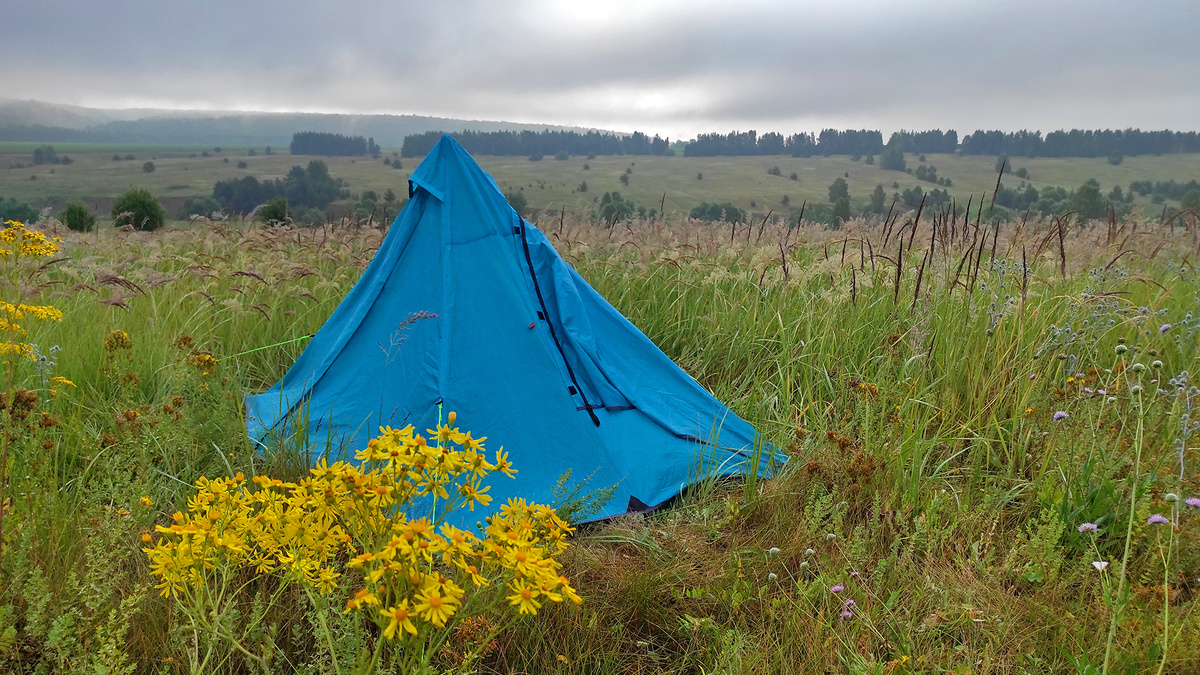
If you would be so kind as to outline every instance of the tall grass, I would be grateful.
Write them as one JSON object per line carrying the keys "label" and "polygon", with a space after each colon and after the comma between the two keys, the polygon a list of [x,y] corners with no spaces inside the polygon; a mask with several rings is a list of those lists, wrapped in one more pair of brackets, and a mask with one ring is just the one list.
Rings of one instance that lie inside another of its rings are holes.
{"label": "tall grass", "polygon": [[[906,222],[852,223],[839,231],[650,221],[612,228],[566,220],[548,233],[582,275],[680,365],[792,457],[776,478],[751,485],[704,482],[659,513],[588,528],[567,552],[568,575],[586,599],[581,609],[554,607],[502,634],[480,672],[1138,672],[1149,669],[1185,673],[1200,670],[1200,624],[1194,614],[1200,516],[1184,499],[1200,495],[1191,426],[1198,398],[1189,378],[1200,350],[1200,283],[1196,224],[1029,222],[995,229],[950,210]],[[156,234],[108,232],[68,239],[70,260],[52,268],[54,301],[67,315],[61,330],[46,330],[33,341],[61,345],[54,371],[79,385],[39,402],[58,424],[30,431],[15,461],[9,515],[19,531],[2,564],[0,664],[15,672],[58,671],[152,672],[180,670],[187,659],[168,606],[150,593],[140,535],[183,507],[197,476],[295,466],[295,457],[258,457],[244,440],[240,399],[279,380],[305,342],[246,352],[314,333],[349,289],[381,239],[374,230],[242,230],[210,226]],[[298,596],[243,639],[282,671],[325,672],[312,636],[317,612]],[[105,349],[113,330],[127,331],[133,349]],[[207,375],[189,358],[211,352],[218,365]],[[1153,513],[1170,514],[1168,527],[1146,523]]]}

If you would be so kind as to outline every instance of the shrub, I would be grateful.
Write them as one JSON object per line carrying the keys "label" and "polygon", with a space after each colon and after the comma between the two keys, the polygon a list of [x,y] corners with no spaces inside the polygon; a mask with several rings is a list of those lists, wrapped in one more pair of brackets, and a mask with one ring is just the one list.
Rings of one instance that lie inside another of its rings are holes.
{"label": "shrub", "polygon": [[715,203],[709,203],[705,202],[692,209],[689,214],[690,218],[708,221],[745,222],[746,214],[744,210],[733,205],[729,202]]}
{"label": "shrub", "polygon": [[527,200],[521,192],[511,192],[504,195],[509,204],[516,212],[519,216],[524,217],[527,207]]}
{"label": "shrub", "polygon": [[767,174],[775,176],[781,176],[782,172],[778,166],[775,166],[770,169],[768,169]]}
{"label": "shrub", "polygon": [[59,219],[71,230],[84,232],[91,231],[95,225],[95,217],[86,206],[81,202],[75,201],[68,204]]}
{"label": "shrub", "polygon": [[147,190],[143,188],[131,188],[118,196],[114,203],[111,214],[114,220],[114,226],[118,227],[130,224],[134,229],[144,231],[151,231],[159,229],[164,223],[166,216],[165,211],[154,196]]}
{"label": "shrub", "polygon": [[248,167],[248,163],[245,161],[239,161],[236,165],[238,169],[245,169]]}
{"label": "shrub", "polygon": [[201,198],[193,198],[186,200],[180,214],[180,218],[187,219],[196,216],[211,217],[213,213],[221,210],[221,205],[212,196]]}
{"label": "shrub", "polygon": [[154,163],[152,161],[148,161],[143,164],[142,169],[143,173],[150,173],[154,172],[156,168]]}
{"label": "shrub", "polygon": [[26,203],[20,202],[11,197],[7,198],[0,197],[0,222],[15,221],[29,223],[36,222],[39,212]]}
{"label": "shrub", "polygon": [[566,161],[569,157],[568,153],[564,151],[560,151],[555,154],[555,159],[559,161]]}
{"label": "shrub", "polygon": [[1123,160],[1123,155],[1119,153],[1111,154],[1107,159],[1108,163],[1115,166],[1121,164]]}
{"label": "shrub", "polygon": [[278,223],[286,223],[290,214],[286,198],[282,197],[278,197],[271,200],[259,208],[257,212],[257,218],[269,224]]}

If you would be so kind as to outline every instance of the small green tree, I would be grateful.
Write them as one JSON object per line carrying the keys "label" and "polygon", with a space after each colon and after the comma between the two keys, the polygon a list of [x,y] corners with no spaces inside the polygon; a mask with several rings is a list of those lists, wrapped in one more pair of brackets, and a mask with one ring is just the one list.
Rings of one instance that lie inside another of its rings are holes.
{"label": "small green tree", "polygon": [[897,141],[888,145],[880,156],[879,163],[880,168],[887,170],[903,171],[907,168],[902,147]]}
{"label": "small green tree", "polygon": [[1094,179],[1090,179],[1074,191],[1068,203],[1068,209],[1076,212],[1079,222],[1103,218],[1105,214],[1107,203],[1100,190],[1099,183]]}
{"label": "small green tree", "polygon": [[131,188],[118,196],[114,203],[111,214],[116,228],[130,224],[135,230],[148,231],[158,230],[164,224],[166,217],[165,210],[153,195],[147,190],[143,188]]}
{"label": "small green tree", "polygon": [[383,198],[386,203],[390,204],[396,201],[397,197],[393,189],[389,188],[386,191]]}
{"label": "small green tree", "polygon": [[849,220],[851,216],[850,200],[848,196],[843,196],[836,201],[832,210],[833,224],[836,228],[840,228],[841,224]]}
{"label": "small green tree", "polygon": [[1186,193],[1181,200],[1181,207],[1185,210],[1200,211],[1200,190],[1193,189]]}
{"label": "small green tree", "polygon": [[583,193],[587,192],[588,188],[588,185],[586,181],[582,181],[578,187],[576,191]]}
{"label": "small green tree", "polygon": [[629,173],[624,173],[619,176],[619,180],[623,185],[628,186],[629,182]]}
{"label": "small green tree", "polygon": [[516,212],[519,216],[524,217],[527,206],[527,201],[522,192],[511,192],[504,195],[509,204]]}
{"label": "small green tree", "polygon": [[156,168],[154,163],[152,161],[148,161],[143,164],[142,169],[144,173],[150,173],[154,172]]}
{"label": "small green tree", "polygon": [[841,199],[849,196],[848,183],[844,178],[839,177],[828,187],[829,202],[836,202]]}
{"label": "small green tree", "polygon": [[93,230],[95,225],[95,217],[86,206],[82,202],[74,201],[68,204],[61,215],[60,219],[70,230],[85,232]]}
{"label": "small green tree", "polygon": [[258,209],[257,214],[257,218],[269,224],[276,223],[286,223],[290,214],[287,199],[283,197],[277,197],[272,199]]}
{"label": "small green tree", "polygon": [[884,212],[884,206],[886,199],[886,194],[882,185],[878,184],[871,194],[869,207],[872,213],[881,214]]}
{"label": "small green tree", "polygon": [[559,161],[566,161],[569,157],[568,153],[564,151],[560,151],[555,154],[555,159]]}

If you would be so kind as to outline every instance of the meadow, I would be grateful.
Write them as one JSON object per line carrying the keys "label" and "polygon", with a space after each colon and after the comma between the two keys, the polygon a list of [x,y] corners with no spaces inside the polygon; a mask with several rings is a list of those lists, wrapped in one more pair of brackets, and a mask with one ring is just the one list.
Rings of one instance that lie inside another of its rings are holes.
{"label": "meadow", "polygon": [[[639,206],[669,213],[686,213],[703,202],[729,202],[747,211],[752,220],[761,220],[770,213],[796,219],[803,204],[829,204],[829,187],[838,177],[846,180],[855,210],[866,203],[875,185],[883,185],[890,204],[893,194],[915,187],[947,190],[960,205],[992,193],[997,180],[996,157],[929,154],[922,163],[916,154],[906,157],[909,168],[930,164],[953,183],[945,189],[903,172],[885,170],[849,156],[798,158],[787,156],[735,157],[574,156],[560,161],[548,156],[535,162],[525,157],[480,156],[476,159],[506,193],[522,193],[532,213],[544,212],[547,218],[565,211],[585,219],[605,192],[616,191]],[[251,175],[261,179],[283,178],[294,165],[305,165],[314,157],[289,155],[284,148],[269,156],[259,147],[251,157],[249,148],[186,148],[159,146],[58,145],[55,152],[73,159],[71,165],[32,164],[33,143],[0,143],[0,194],[58,213],[69,201],[80,200],[103,219],[109,213],[115,196],[132,186],[147,188],[174,218],[187,199],[211,196],[214,182]],[[1040,190],[1053,185],[1071,191],[1094,177],[1105,195],[1116,185],[1125,190],[1131,181],[1187,181],[1200,178],[1200,154],[1173,155],[1128,157],[1115,167],[1104,158],[1013,158],[1003,182],[1013,189],[1021,182],[1012,172],[1026,168],[1029,183]],[[390,189],[402,198],[407,194],[407,178],[420,162],[387,150],[380,158],[324,157],[332,176],[345,180],[354,198],[369,190],[381,195]],[[1177,200],[1159,204],[1139,195],[1132,205],[1148,216],[1158,216],[1165,206],[1179,207]],[[144,173],[142,167],[149,160],[156,165],[153,173]],[[401,161],[401,170],[382,163],[384,159]],[[332,214],[350,210],[335,203]],[[620,181],[628,169],[628,184]],[[134,160],[112,159],[132,155]],[[767,173],[778,167],[779,175]]]}
{"label": "meadow", "polygon": [[[705,225],[678,218],[606,226],[572,216],[544,225],[565,259],[675,361],[791,457],[773,478],[734,482],[700,481],[658,513],[578,528],[560,559],[583,604],[548,603],[533,617],[492,606],[450,631],[433,665],[443,672],[664,673],[1192,673],[1200,671],[1200,502],[1195,373],[1200,347],[1200,230],[1195,216],[1085,224],[1037,220],[999,227],[941,213],[848,224],[840,231],[766,223]],[[277,381],[357,279],[384,233],[358,224],[301,229],[204,222],[152,233],[111,230],[74,234],[46,220],[39,227],[63,240],[60,262],[12,275],[5,300],[57,307],[62,319],[24,323],[35,358],[12,359],[5,402],[7,468],[0,567],[0,670],[7,672],[173,673],[190,671],[215,644],[227,656],[208,672],[348,672],[360,647],[382,643],[377,630],[363,633],[341,609],[355,597],[350,570],[322,601],[293,588],[272,594],[247,581],[208,631],[197,631],[185,606],[158,593],[144,547],[191,506],[200,477],[267,476],[296,481],[308,473],[307,456],[288,446],[257,452],[245,440],[240,401]],[[656,165],[650,158],[593,160],[590,175],[636,161],[633,185]],[[958,183],[950,159],[933,161]]]}

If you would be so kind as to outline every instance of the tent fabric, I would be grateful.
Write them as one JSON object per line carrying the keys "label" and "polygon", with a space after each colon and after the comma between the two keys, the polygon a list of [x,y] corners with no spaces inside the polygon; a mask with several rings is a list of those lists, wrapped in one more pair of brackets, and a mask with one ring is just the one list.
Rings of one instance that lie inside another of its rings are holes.
{"label": "tent fabric", "polygon": [[461,512],[463,520],[478,521],[513,496],[550,504],[557,479],[570,469],[573,483],[588,479],[587,490],[616,486],[616,495],[596,517],[604,517],[661,504],[701,477],[742,473],[752,466],[763,476],[782,455],[756,437],[756,432],[677,366],[565,263],[542,232],[515,213],[491,177],[447,134],[412,174],[409,199],[360,279],[280,382],[263,394],[247,398],[247,431],[256,444],[299,443],[315,458],[348,459],[384,426],[433,429],[443,412],[456,411],[460,427],[486,439],[489,452],[503,446],[518,472],[516,479],[493,475],[490,508]]}

